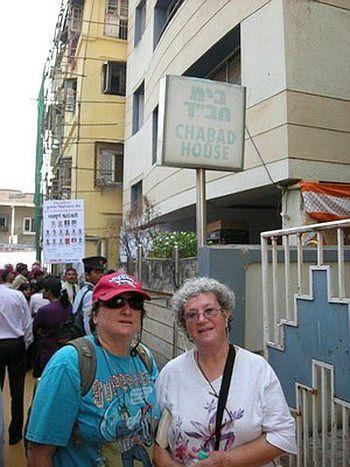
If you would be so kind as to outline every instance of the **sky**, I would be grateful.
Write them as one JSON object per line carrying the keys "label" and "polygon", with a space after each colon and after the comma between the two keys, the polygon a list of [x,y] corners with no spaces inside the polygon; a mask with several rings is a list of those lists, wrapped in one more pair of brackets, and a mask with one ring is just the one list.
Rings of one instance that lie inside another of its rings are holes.
{"label": "sky", "polygon": [[23,0],[15,3],[8,1],[1,2],[0,11],[1,20],[0,36],[2,67],[0,78],[1,108],[0,106],[1,150],[0,189],[17,189],[27,192],[34,192],[35,156],[37,117],[37,100],[44,65],[52,44],[56,22],[61,4],[61,0],[38,0],[30,1]]}

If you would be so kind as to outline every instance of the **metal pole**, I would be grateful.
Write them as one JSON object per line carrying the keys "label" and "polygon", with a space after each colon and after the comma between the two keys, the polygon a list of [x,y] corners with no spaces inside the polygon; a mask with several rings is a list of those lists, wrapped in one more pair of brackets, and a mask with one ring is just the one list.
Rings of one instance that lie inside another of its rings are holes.
{"label": "metal pole", "polygon": [[137,277],[139,281],[142,281],[142,246],[140,243],[137,248]]}
{"label": "metal pole", "polygon": [[[175,244],[173,252],[174,266],[174,290],[176,291],[179,287],[180,286],[179,281],[179,249],[177,244]],[[177,357],[178,349],[178,333],[179,333],[177,320],[174,314],[173,317],[173,350],[172,357],[175,358]],[[169,302],[167,299],[167,304],[169,307]]]}
{"label": "metal pole", "polygon": [[174,288],[176,291],[179,287],[179,249],[177,244],[175,244],[173,252],[174,266]]}
{"label": "metal pole", "polygon": [[206,231],[207,217],[206,208],[205,175],[205,169],[199,168],[201,169],[196,169],[196,194],[197,198],[196,211],[197,237],[197,249],[205,245],[206,241]]}

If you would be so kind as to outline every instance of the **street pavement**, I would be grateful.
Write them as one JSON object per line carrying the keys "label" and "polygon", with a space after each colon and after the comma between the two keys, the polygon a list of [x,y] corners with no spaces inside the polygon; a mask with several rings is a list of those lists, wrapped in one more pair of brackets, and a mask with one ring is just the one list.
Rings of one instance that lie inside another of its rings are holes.
{"label": "street pavement", "polygon": [[[6,375],[3,394],[4,402],[4,410],[5,432],[6,435],[5,440],[5,467],[24,467],[26,464],[26,459],[24,449],[23,440],[15,445],[13,446],[9,446],[8,441],[8,428],[10,421],[10,394],[8,382],[8,376]],[[26,373],[25,392],[24,409],[25,419],[26,421],[27,412],[32,398],[32,394],[34,386],[35,380],[32,375],[32,371]]]}

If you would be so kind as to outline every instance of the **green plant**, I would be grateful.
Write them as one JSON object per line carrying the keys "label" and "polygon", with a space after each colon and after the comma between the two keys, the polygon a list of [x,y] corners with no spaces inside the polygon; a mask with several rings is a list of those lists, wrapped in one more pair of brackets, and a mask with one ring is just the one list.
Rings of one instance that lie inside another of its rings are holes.
{"label": "green plant", "polygon": [[149,254],[149,257],[158,258],[170,258],[172,257],[175,245],[177,245],[179,250],[179,256],[182,258],[193,257],[197,255],[197,243],[196,234],[193,232],[156,232],[152,234],[152,247]]}

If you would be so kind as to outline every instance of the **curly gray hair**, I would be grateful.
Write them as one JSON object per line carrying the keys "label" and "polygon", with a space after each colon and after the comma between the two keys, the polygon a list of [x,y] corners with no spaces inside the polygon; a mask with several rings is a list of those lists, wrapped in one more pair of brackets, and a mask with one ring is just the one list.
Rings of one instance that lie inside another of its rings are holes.
{"label": "curly gray hair", "polygon": [[201,277],[199,278],[191,279],[187,280],[184,284],[173,296],[171,303],[174,316],[177,320],[179,324],[187,333],[184,316],[184,306],[187,302],[190,299],[204,293],[212,293],[218,301],[222,309],[231,313],[235,305],[235,295],[233,291],[224,284],[214,279],[205,277]]}

